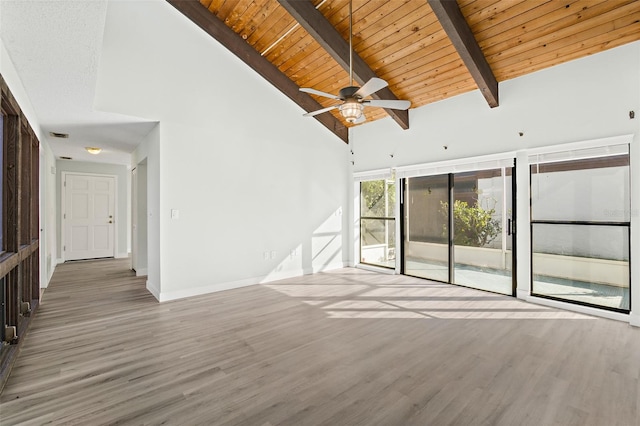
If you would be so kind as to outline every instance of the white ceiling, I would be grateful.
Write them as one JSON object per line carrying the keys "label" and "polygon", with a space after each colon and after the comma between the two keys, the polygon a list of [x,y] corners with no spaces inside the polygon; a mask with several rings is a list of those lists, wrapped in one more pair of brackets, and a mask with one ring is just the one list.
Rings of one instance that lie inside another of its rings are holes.
{"label": "white ceiling", "polygon": [[[0,0],[0,36],[21,80],[41,126],[42,133],[46,135],[50,132],[67,133],[71,136],[67,139],[47,138],[55,157],[68,156],[76,160],[123,164],[130,164],[130,154],[156,123],[142,118],[94,110],[94,97],[107,8],[107,0]],[[88,146],[102,147],[103,152],[97,156],[89,154],[83,148]]]}

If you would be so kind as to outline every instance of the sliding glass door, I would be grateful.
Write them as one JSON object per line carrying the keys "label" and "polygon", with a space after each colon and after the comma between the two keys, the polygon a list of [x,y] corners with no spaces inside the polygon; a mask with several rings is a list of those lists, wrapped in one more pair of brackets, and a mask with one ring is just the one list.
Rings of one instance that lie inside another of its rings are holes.
{"label": "sliding glass door", "polygon": [[493,169],[429,176],[412,177],[404,180],[404,194],[402,202],[404,223],[404,245],[403,270],[404,274],[510,295],[514,295],[513,262],[513,183],[511,166]]}
{"label": "sliding glass door", "polygon": [[512,229],[513,221],[511,168],[497,169],[453,174],[453,231],[454,265],[453,283],[465,286],[509,295],[513,295],[512,261]]}
{"label": "sliding glass door", "polygon": [[404,274],[446,282],[449,282],[449,235],[448,202],[450,194],[448,175],[409,178],[405,180],[404,210],[405,214],[404,229]]}
{"label": "sliding glass door", "polygon": [[395,179],[382,179],[381,180],[363,181],[360,185],[360,259],[361,263],[395,269],[395,246],[396,242],[395,233],[395,208],[396,192]]}

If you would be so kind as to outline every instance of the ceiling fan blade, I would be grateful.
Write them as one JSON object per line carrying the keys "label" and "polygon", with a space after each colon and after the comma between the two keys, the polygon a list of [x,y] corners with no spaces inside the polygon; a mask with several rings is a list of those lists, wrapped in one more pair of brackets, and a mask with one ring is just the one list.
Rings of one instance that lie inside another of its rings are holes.
{"label": "ceiling fan blade", "polygon": [[341,100],[338,96],[324,92],[310,88],[300,88],[299,90],[306,93],[309,93],[328,98],[337,100]]}
{"label": "ceiling fan blade", "polygon": [[322,109],[310,112],[303,114],[304,117],[312,117],[329,111],[334,109],[338,107],[340,105],[335,105],[333,106],[327,107]]}
{"label": "ceiling fan blade", "polygon": [[403,110],[407,110],[411,106],[411,102],[407,100],[366,100],[361,102],[368,106],[372,106],[393,109]]}
{"label": "ceiling fan blade", "polygon": [[364,98],[388,86],[388,84],[386,81],[379,78],[373,77],[362,86],[354,95],[361,97],[359,98]]}

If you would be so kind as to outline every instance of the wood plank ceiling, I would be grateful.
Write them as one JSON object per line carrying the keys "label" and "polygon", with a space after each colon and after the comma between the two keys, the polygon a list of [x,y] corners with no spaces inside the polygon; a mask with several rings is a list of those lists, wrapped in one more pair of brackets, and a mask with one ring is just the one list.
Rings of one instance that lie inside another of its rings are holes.
{"label": "wood plank ceiling", "polygon": [[[593,54],[640,39],[640,0],[459,0],[453,3],[453,8],[459,9],[481,53],[498,83],[565,62]],[[389,96],[410,100],[413,108],[478,89],[480,84],[465,55],[454,42],[451,32],[438,9],[451,6],[451,0],[353,0],[353,41],[354,59],[360,58],[376,75],[389,83]],[[269,0],[199,0],[198,9],[209,12],[205,15],[194,9],[194,0],[167,0],[173,5],[210,33],[212,25],[221,22],[235,33],[236,37],[277,68],[279,72],[298,87],[306,87],[334,94],[349,84],[349,72],[322,47],[322,40],[318,41],[286,10],[301,1]],[[348,44],[349,38],[349,0],[309,0],[317,10]],[[348,125],[336,109],[317,118],[332,114],[334,119],[325,116],[323,124],[346,141],[346,131],[340,127]],[[308,111],[337,104],[335,100],[311,95],[319,106],[310,100],[304,105],[296,101]],[[383,108],[365,107],[366,121],[373,121],[388,116]],[[408,127],[408,116],[404,126],[401,118],[393,117],[403,127]],[[362,85],[365,81],[356,81],[356,85]]]}

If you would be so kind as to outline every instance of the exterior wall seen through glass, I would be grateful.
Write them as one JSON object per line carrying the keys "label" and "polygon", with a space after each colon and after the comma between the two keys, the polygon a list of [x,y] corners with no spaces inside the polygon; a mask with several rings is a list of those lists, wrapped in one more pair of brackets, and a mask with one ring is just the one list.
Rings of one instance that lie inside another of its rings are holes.
{"label": "exterior wall seen through glass", "polygon": [[453,283],[466,286],[513,296],[512,262],[513,264],[511,223],[513,218],[512,195],[512,168],[506,168],[453,174],[453,225],[454,265]]}
{"label": "exterior wall seen through glass", "polygon": [[630,312],[630,266],[630,203],[629,154],[614,156],[531,165],[532,260],[532,293],[536,295],[624,312]]}

